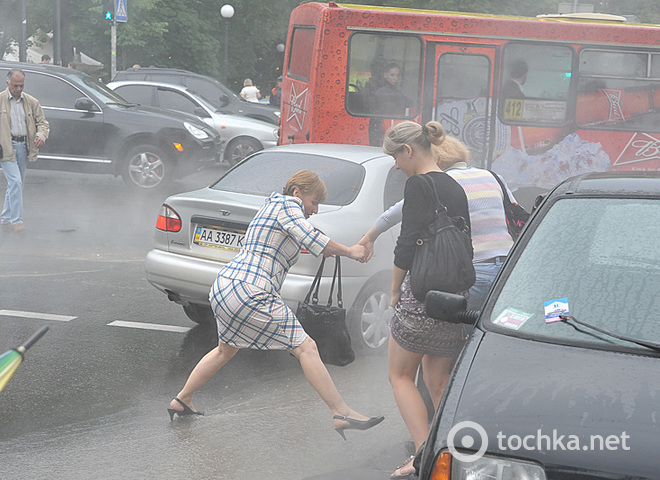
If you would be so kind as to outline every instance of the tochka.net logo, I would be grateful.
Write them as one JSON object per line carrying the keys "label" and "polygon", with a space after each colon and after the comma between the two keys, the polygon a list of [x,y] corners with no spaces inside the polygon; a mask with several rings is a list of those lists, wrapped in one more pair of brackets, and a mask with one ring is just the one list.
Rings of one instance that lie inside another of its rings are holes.
{"label": "tochka.net logo", "polygon": [[[533,451],[602,451],[630,450],[630,437],[625,431],[618,434],[605,435],[595,434],[584,436],[561,432],[556,429],[548,431],[539,428],[535,433],[523,435],[509,434],[499,431],[496,436],[498,449],[502,452]],[[453,426],[448,433],[447,441],[448,449],[457,460],[464,462],[472,462],[481,458],[488,449],[489,438],[485,429],[478,422],[468,421],[462,421]],[[461,453],[458,448],[473,450],[478,450],[474,453]]]}

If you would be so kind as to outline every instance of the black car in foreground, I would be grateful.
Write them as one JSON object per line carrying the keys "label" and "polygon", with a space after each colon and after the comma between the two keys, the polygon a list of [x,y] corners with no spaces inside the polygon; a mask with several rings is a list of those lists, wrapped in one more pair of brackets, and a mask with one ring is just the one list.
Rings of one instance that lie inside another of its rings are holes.
{"label": "black car in foreground", "polygon": [[[139,67],[117,72],[112,80],[113,82],[122,81],[151,81],[185,86],[198,93],[206,99],[221,113],[239,115],[267,122],[276,125],[280,124],[280,109],[268,104],[248,102],[242,98],[216,79],[185,70],[177,69],[153,67]],[[262,88],[262,94],[266,93]]]}
{"label": "black car in foreground", "polygon": [[433,317],[468,323],[478,319],[436,413],[429,438],[419,457],[421,479],[496,479],[501,480],[540,479],[660,479],[660,195],[659,172],[589,174],[567,179],[544,198],[503,266],[481,313],[465,312],[463,298],[431,291],[427,299],[427,312]]}
{"label": "black car in foreground", "polygon": [[5,79],[10,69],[21,69],[25,74],[25,91],[38,99],[50,126],[49,138],[40,151],[38,161],[30,164],[31,168],[53,169],[89,173],[108,173],[122,176],[128,185],[139,190],[157,188],[170,181],[192,173],[221,159],[222,142],[218,133],[195,116],[132,104],[86,74],[77,70],[50,65],[0,62],[0,77]]}

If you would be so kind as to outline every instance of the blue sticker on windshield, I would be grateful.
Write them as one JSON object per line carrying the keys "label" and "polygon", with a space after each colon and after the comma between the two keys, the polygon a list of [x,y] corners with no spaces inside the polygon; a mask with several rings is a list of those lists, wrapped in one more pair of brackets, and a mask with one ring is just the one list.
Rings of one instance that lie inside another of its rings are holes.
{"label": "blue sticker on windshield", "polygon": [[560,314],[564,314],[568,315],[569,313],[568,298],[563,298],[544,302],[545,316],[546,323],[561,321]]}

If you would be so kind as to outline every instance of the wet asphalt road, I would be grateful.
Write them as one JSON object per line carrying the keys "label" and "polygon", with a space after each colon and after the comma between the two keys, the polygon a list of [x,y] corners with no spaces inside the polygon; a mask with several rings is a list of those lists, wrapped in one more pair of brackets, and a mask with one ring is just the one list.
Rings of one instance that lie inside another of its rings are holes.
{"label": "wet asphalt road", "polygon": [[[0,396],[0,477],[10,479],[125,479],[258,479],[350,478],[383,479],[410,453],[409,435],[399,415],[387,379],[385,355],[361,356],[349,367],[328,367],[339,389],[350,405],[368,415],[385,414],[385,422],[369,432],[348,431],[346,443],[334,432],[328,410],[304,378],[297,361],[286,352],[242,351],[196,395],[195,405],[210,415],[199,418],[170,421],[165,408],[197,361],[216,344],[213,327],[194,326],[179,306],[169,302],[144,279],[143,258],[151,246],[154,221],[165,194],[131,195],[121,180],[114,177],[29,170],[25,196],[25,232],[0,231],[0,353],[18,345],[44,325],[51,330],[26,354],[26,358]],[[171,186],[169,193],[203,187],[221,174],[221,168],[193,175]],[[0,174],[0,193],[4,194],[5,180]]]}

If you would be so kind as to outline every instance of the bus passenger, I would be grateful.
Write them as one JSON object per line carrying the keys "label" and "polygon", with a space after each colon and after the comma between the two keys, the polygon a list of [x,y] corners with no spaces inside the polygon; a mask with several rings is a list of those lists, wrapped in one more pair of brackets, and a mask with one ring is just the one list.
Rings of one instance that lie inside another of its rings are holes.
{"label": "bus passenger", "polygon": [[523,90],[523,86],[527,79],[528,67],[527,63],[522,60],[516,60],[513,64],[510,70],[510,78],[502,87],[499,95],[503,98],[521,99],[526,97]]}

